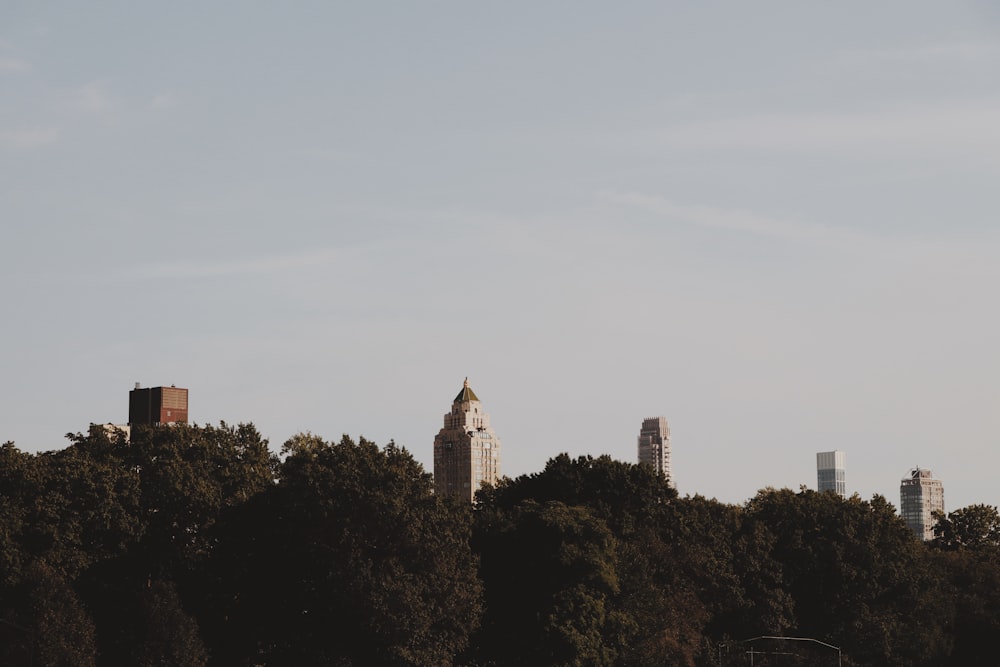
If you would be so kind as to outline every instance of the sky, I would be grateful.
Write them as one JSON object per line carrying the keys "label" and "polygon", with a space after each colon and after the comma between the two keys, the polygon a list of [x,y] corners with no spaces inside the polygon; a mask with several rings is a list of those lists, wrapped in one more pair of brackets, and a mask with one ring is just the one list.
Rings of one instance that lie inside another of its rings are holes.
{"label": "sky", "polygon": [[201,424],[253,422],[275,449],[299,431],[400,443],[431,471],[433,439],[467,376],[503,444],[502,471],[511,476],[534,473],[559,452],[634,460],[642,418],[663,415],[670,423],[678,491],[741,504],[763,487],[816,488],[815,452],[845,450],[848,492],[899,501],[899,481],[914,465],[929,468],[944,482],[947,509],[1000,502],[1000,308],[1000,190],[1000,11],[993,2],[505,2],[81,3],[4,1],[0,14],[0,435],[26,451],[56,450],[91,423],[126,422],[129,389],[173,384],[190,389],[190,418]]}

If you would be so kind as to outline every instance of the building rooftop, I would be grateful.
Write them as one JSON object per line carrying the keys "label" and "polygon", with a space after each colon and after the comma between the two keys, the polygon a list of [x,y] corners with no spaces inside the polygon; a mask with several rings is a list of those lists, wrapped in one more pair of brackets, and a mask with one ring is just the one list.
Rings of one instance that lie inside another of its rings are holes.
{"label": "building rooftop", "polygon": [[475,394],[470,387],[467,376],[464,382],[463,388],[459,393],[454,400],[454,402],[479,401],[478,397]]}

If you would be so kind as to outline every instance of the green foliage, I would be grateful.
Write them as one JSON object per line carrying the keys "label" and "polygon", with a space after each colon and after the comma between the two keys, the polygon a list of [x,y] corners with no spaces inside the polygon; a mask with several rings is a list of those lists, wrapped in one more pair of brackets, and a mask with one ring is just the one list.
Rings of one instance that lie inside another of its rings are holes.
{"label": "green foliage", "polygon": [[42,561],[35,561],[27,570],[23,584],[26,589],[27,609],[26,625],[31,629],[34,641],[34,654],[38,664],[56,667],[91,667],[95,664],[96,650],[94,625],[73,590],[64,578]]}
{"label": "green foliage", "polygon": [[944,550],[934,553],[934,563],[938,571],[947,577],[948,587],[938,609],[944,609],[947,602],[951,607],[953,618],[949,624],[948,640],[952,645],[950,653],[951,664],[975,667],[997,664],[994,638],[1000,634],[1000,551],[993,549],[963,549],[959,550]]}
{"label": "green foliage", "polygon": [[197,624],[183,609],[175,586],[169,582],[158,581],[151,584],[142,597],[140,605],[144,638],[138,649],[135,664],[139,667],[205,667],[208,662],[207,652],[200,638]]}
{"label": "green foliage", "polygon": [[[142,530],[138,515],[138,480],[120,461],[106,456],[94,457],[84,448],[76,444],[63,450],[32,455],[19,452],[10,442],[0,448],[0,541],[3,547],[0,559],[0,584],[11,587],[21,578],[23,564],[35,559],[43,559],[53,568],[72,579],[93,563],[123,551],[137,539]],[[105,450],[114,446],[100,428],[95,428],[89,436]]]}
{"label": "green foliage", "polygon": [[794,601],[795,620],[790,630],[798,636],[819,638],[842,647],[846,655],[860,664],[909,664],[918,659],[931,659],[943,649],[933,628],[933,612],[928,603],[939,583],[927,565],[926,548],[913,537],[890,504],[877,495],[868,503],[855,496],[845,500],[834,494],[803,490],[798,493],[786,490],[764,490],[747,504],[747,521],[760,524],[771,544],[770,556],[781,565],[781,587]]}
{"label": "green foliage", "polygon": [[[505,481],[479,494],[480,510],[477,514],[477,549],[483,560],[483,577],[487,587],[487,622],[481,635],[482,652],[498,664],[532,663],[554,639],[540,624],[550,606],[579,584],[575,580],[563,581],[537,564],[547,562],[546,541],[540,534],[522,542],[517,535],[530,529],[533,503],[557,503],[606,528],[613,540],[607,542],[597,538],[598,532],[576,534],[575,541],[601,557],[592,559],[614,575],[614,590],[598,590],[601,622],[589,624],[588,641],[571,643],[586,655],[587,664],[625,664],[632,665],[693,664],[701,650],[703,630],[709,618],[711,601],[729,597],[721,588],[734,586],[727,537],[733,526],[721,532],[710,517],[728,514],[723,505],[702,499],[680,500],[665,478],[649,467],[614,461],[608,456],[571,458],[564,454],[549,461],[542,472]],[[567,539],[558,529],[559,523],[544,524],[551,539]],[[533,564],[529,573],[516,568],[526,560]],[[516,649],[518,635],[536,638],[528,641]]]}
{"label": "green foliage", "polygon": [[87,434],[70,436],[71,446],[63,450],[34,456],[32,478],[37,494],[28,515],[25,544],[30,554],[42,555],[59,570],[76,579],[100,629],[101,656],[109,664],[127,664],[141,653],[145,590],[149,582],[165,579],[190,582],[215,546],[208,535],[225,511],[273,486],[275,459],[253,425],[229,426],[222,422],[218,427],[185,425],[134,429],[130,442],[119,434],[110,437],[103,427],[93,426]]}
{"label": "green foliage", "polygon": [[140,510],[147,534],[143,542],[154,576],[180,564],[190,567],[207,555],[212,547],[207,533],[226,509],[238,506],[273,484],[276,459],[267,448],[267,443],[251,424],[229,426],[223,422],[217,427],[176,426],[134,429],[123,463],[138,476],[141,491]]}
{"label": "green foliage", "polygon": [[587,455],[573,460],[566,454],[561,454],[547,462],[543,472],[519,477],[515,480],[504,479],[494,488],[488,488],[478,494],[479,503],[492,507],[512,507],[525,500],[540,502],[555,500],[571,506],[585,506],[606,522],[616,535],[623,536],[655,520],[678,495],[666,479],[652,468],[616,461],[605,455],[595,458]]}
{"label": "green foliage", "polygon": [[391,444],[383,449],[363,439],[357,444],[346,436],[336,445],[313,436],[301,435],[285,444],[286,459],[280,467],[278,484],[233,513],[227,526],[219,534],[221,550],[214,563],[214,571],[222,583],[222,595],[214,601],[218,621],[211,627],[222,664],[236,664],[251,660],[267,664],[448,665],[465,645],[480,616],[481,592],[469,544],[469,507],[434,497],[431,479],[405,450]]}
{"label": "green foliage", "polygon": [[33,504],[38,493],[37,488],[32,482],[33,470],[33,457],[18,450],[11,441],[0,446],[0,588],[10,588],[20,580],[24,563],[27,557],[27,552],[25,532],[29,509]]}
{"label": "green foliage", "polygon": [[954,511],[945,516],[939,512],[934,513],[937,522],[934,528],[935,537],[933,541],[934,546],[947,550],[974,549],[972,550],[993,549],[1000,547],[1000,514],[995,506],[976,504]]}
{"label": "green foliage", "polygon": [[280,464],[252,425],[135,429],[131,442],[98,426],[72,436],[66,449],[29,455],[8,442],[0,447],[0,664],[161,665],[507,666],[524,665],[647,667],[734,664],[750,636],[808,636],[843,648],[843,665],[995,665],[990,639],[1000,632],[1000,513],[992,506],[974,505],[941,517],[931,547],[916,540],[886,500],[767,489],[740,507],[696,496],[681,498],[653,469],[603,458],[558,456],[541,471],[481,490],[474,506],[434,496],[431,476],[403,449],[345,437],[336,444],[305,432],[286,441]]}
{"label": "green foliage", "polygon": [[948,585],[947,600],[953,607],[954,618],[948,638],[953,645],[950,656],[953,663],[972,666],[997,664],[992,639],[1000,633],[1000,516],[996,507],[978,504],[959,509],[947,515],[939,514],[932,545],[938,549],[935,564],[937,571],[946,576]]}
{"label": "green foliage", "polygon": [[584,507],[571,507],[555,500],[541,504],[529,499],[511,509],[492,512],[479,523],[476,540],[482,559],[482,572],[487,592],[487,614],[479,640],[480,660],[499,665],[543,664],[556,666],[611,665],[622,650],[623,629],[628,620],[614,610],[611,600],[619,591],[615,539],[605,523]]}

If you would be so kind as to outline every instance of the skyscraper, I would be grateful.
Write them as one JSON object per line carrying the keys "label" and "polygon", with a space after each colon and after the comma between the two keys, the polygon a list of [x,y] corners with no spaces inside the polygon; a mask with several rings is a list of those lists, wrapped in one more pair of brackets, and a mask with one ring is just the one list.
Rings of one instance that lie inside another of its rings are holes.
{"label": "skyscraper", "polygon": [[817,488],[818,492],[833,491],[842,497],[846,497],[846,454],[842,451],[831,451],[829,452],[821,452],[816,454],[817,472]]}
{"label": "skyscraper", "polygon": [[902,479],[900,487],[900,513],[908,527],[912,529],[918,538],[926,541],[934,538],[933,529],[936,521],[931,514],[936,511],[944,512],[944,494],[942,481],[934,478],[933,473],[929,470],[916,467],[909,472],[907,476]]}
{"label": "skyscraper", "polygon": [[188,419],[188,389],[168,387],[141,388],[137,382],[135,389],[130,391],[129,402],[129,425],[133,427],[137,425],[152,425],[176,423],[186,423]]}
{"label": "skyscraper", "polygon": [[472,390],[466,378],[462,389],[453,401],[451,411],[444,415],[444,425],[434,440],[434,471],[435,493],[459,498],[472,502],[476,492],[483,483],[495,484],[500,476],[500,444],[479,399]]}
{"label": "skyscraper", "polygon": [[667,420],[663,417],[644,418],[638,440],[638,459],[640,464],[649,464],[666,477],[671,486],[675,487],[672,471],[670,436]]}

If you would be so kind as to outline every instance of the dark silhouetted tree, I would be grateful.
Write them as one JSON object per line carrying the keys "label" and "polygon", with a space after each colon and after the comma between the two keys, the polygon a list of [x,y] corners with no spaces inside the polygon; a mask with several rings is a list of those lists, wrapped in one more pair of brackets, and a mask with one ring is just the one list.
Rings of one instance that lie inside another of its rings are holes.
{"label": "dark silhouetted tree", "polygon": [[770,555],[781,567],[781,587],[794,601],[794,624],[789,630],[799,636],[816,638],[843,647],[845,664],[882,665],[908,664],[933,660],[947,653],[935,610],[936,591],[941,585],[940,577],[930,569],[925,546],[917,541],[885,499],[875,495],[869,503],[855,496],[846,500],[835,494],[785,490],[763,490],[747,504],[748,525],[759,524],[771,545]]}
{"label": "dark silhouetted tree", "polygon": [[94,625],[72,588],[62,576],[42,561],[34,561],[27,570],[23,584],[26,591],[26,625],[32,630],[34,641],[34,664],[56,667],[86,667],[95,665],[96,650]]}
{"label": "dark silhouetted tree", "polygon": [[135,663],[139,667],[204,667],[208,662],[208,655],[199,635],[197,623],[184,610],[175,586],[168,582],[158,581],[152,583],[139,602],[143,632],[142,642],[138,648]]}
{"label": "dark silhouetted tree", "polygon": [[630,620],[615,609],[613,598],[619,590],[615,539],[605,523],[583,507],[571,507],[555,500],[541,504],[527,499],[510,510],[490,511],[490,516],[478,522],[476,542],[482,558],[482,571],[487,593],[487,612],[478,641],[478,660],[485,664],[508,665],[597,666],[614,664],[623,650]]}
{"label": "dark silhouetted tree", "polygon": [[465,645],[481,614],[481,591],[469,542],[469,507],[434,496],[431,479],[409,453],[391,443],[383,449],[363,439],[356,443],[346,436],[336,445],[314,436],[302,435],[287,442],[278,484],[234,512],[219,532],[220,552],[212,564],[222,592],[214,599],[215,621],[205,630],[212,653],[223,664],[439,665],[447,666]]}
{"label": "dark silhouetted tree", "polygon": [[996,548],[1000,547],[1000,514],[995,506],[977,504],[965,507],[945,515],[939,512],[934,513],[937,520],[935,527],[933,545],[946,550],[971,549]]}

